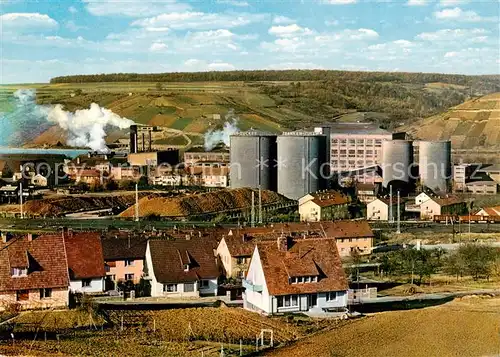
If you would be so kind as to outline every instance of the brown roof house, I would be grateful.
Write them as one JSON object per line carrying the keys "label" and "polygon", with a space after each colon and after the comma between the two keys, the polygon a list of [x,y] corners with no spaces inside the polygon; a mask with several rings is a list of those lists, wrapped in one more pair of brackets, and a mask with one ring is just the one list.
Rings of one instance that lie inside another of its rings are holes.
{"label": "brown roof house", "polygon": [[219,275],[219,270],[213,247],[197,238],[190,238],[174,240],[158,238],[148,240],[146,252],[145,278],[150,279],[151,283],[151,297],[196,297],[202,295],[216,295],[218,287],[217,283]]}
{"label": "brown roof house", "polygon": [[19,304],[22,309],[50,308],[55,307],[67,307],[69,299],[69,293],[68,288],[70,284],[68,273],[68,268],[64,244],[64,238],[61,234],[36,236],[31,234],[24,236],[12,236],[2,232],[2,240],[0,244],[0,310],[11,304]]}
{"label": "brown roof house", "polygon": [[349,198],[336,191],[323,191],[305,195],[298,200],[299,208],[300,220],[310,222],[349,218],[348,203],[349,205]]}
{"label": "brown roof house", "polygon": [[85,293],[102,293],[104,290],[104,279],[106,275],[100,233],[74,233],[70,230],[66,231],[64,233],[65,239],[65,244],[70,282],[70,289],[72,292]]}
{"label": "brown roof house", "polygon": [[324,311],[341,312],[346,311],[348,285],[334,239],[294,239],[283,236],[274,241],[258,243],[254,250],[246,278],[243,282],[245,289],[244,298],[244,307],[250,310],[268,314],[315,311],[320,312]]}

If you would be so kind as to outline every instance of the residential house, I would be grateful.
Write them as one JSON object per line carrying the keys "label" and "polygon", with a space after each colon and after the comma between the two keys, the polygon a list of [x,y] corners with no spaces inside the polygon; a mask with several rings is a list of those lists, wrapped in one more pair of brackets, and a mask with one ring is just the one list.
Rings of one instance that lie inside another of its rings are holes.
{"label": "residential house", "polygon": [[415,205],[420,205],[424,202],[430,199],[432,197],[427,194],[428,193],[422,192],[420,194],[415,197]]}
{"label": "residential house", "polygon": [[17,203],[19,200],[19,195],[20,197],[19,190],[20,190],[19,186],[15,185],[7,185],[0,187],[0,202],[5,203],[11,204],[12,203]]}
{"label": "residential house", "polygon": [[208,187],[227,187],[229,183],[229,166],[223,163],[203,163],[203,166],[192,166],[188,168],[188,172],[196,178],[194,182],[199,182],[201,186]]}
{"label": "residential house", "polygon": [[397,215],[397,199],[393,197],[392,204],[389,199],[383,198],[378,198],[371,202],[367,203],[367,220],[389,221],[391,219],[396,219]]}
{"label": "residential house", "polygon": [[64,237],[60,234],[38,236],[31,234],[24,236],[13,236],[2,232],[2,241],[0,245],[0,309],[4,309],[11,304],[19,304],[22,309],[50,308],[67,307],[69,300],[68,290],[69,284],[68,268],[65,250]]}
{"label": "residential house", "polygon": [[301,221],[311,221],[309,222],[323,221],[337,219],[344,219],[349,218],[349,213],[348,209],[349,199],[338,191],[324,191],[305,195],[299,199],[299,212]]}
{"label": "residential house", "polygon": [[243,296],[245,309],[271,315],[269,314],[315,311],[346,311],[348,284],[337,249],[335,241],[331,239],[294,239],[282,236],[275,241],[258,243],[254,250],[246,278],[243,283],[245,290]]}
{"label": "residential house", "polygon": [[106,275],[104,265],[104,260],[100,234],[98,233],[74,233],[70,230],[64,230],[64,234],[70,282],[70,288],[71,292],[80,293],[101,293],[105,291],[104,280]]}
{"label": "residential house", "polygon": [[466,184],[467,192],[469,192],[473,194],[492,195],[496,195],[497,194],[498,186],[497,182],[490,180],[491,181],[486,180],[482,180],[480,181],[475,181],[469,182]]}
{"label": "residential house", "polygon": [[202,295],[217,295],[218,285],[219,270],[214,250],[210,244],[204,244],[203,240],[197,239],[171,240],[159,238],[159,239],[149,239],[146,250],[146,265],[145,270],[147,278],[151,280],[151,297],[194,297]]}
{"label": "residential house", "polygon": [[219,258],[224,274],[226,278],[240,279],[244,279],[255,245],[255,239],[250,234],[244,233],[240,235],[235,235],[231,230],[230,233],[222,238],[216,250],[216,253]]}
{"label": "residential house", "polygon": [[102,245],[105,264],[106,276],[109,281],[113,283],[115,289],[118,282],[131,281],[135,284],[138,284],[143,275],[144,267],[144,262],[146,254],[147,238],[143,236],[135,235],[128,232],[117,232],[112,232],[107,236],[103,237],[101,241]]}
{"label": "residential house", "polygon": [[433,219],[437,215],[454,215],[466,213],[468,208],[466,202],[456,197],[451,197],[439,198],[433,197],[426,201],[421,204],[421,208],[420,217],[423,220]]}
{"label": "residential house", "polygon": [[366,204],[376,199],[378,194],[379,189],[379,185],[375,184],[365,183],[358,183],[355,185],[356,193],[357,198],[358,197],[359,201],[364,203]]}
{"label": "residential house", "polygon": [[500,206],[495,206],[493,207],[484,207],[479,210],[475,215],[486,216],[500,216]]}
{"label": "residential house", "polygon": [[75,183],[85,183],[89,185],[95,185],[102,184],[104,179],[104,174],[97,170],[91,169],[87,169],[76,172],[75,174],[71,174],[67,175],[69,176],[71,180],[75,181]]}

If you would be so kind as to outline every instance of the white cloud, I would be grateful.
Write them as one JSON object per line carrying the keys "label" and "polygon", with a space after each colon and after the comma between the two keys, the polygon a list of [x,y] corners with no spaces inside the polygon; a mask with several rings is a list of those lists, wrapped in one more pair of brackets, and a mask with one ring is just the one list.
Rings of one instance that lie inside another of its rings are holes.
{"label": "white cloud", "polygon": [[208,64],[207,68],[210,70],[217,71],[221,71],[234,70],[235,68],[235,66],[229,63],[221,62],[216,62]]}
{"label": "white cloud", "polygon": [[216,3],[219,4],[229,5],[239,7],[247,7],[251,5],[246,1],[232,0],[217,0]]}
{"label": "white cloud", "polygon": [[498,21],[498,16],[494,17],[482,17],[474,11],[470,10],[463,10],[458,7],[453,8],[449,8],[434,12],[433,15],[437,20],[446,21],[471,22],[491,22]]}
{"label": "white cloud", "polygon": [[78,11],[74,6],[70,6],[68,9],[69,12],[73,14],[77,13]]}
{"label": "white cloud", "polygon": [[451,6],[455,6],[464,4],[469,3],[469,0],[440,0],[439,3],[440,6],[445,6],[443,7]]}
{"label": "white cloud", "polygon": [[168,27],[174,29],[204,29],[227,28],[232,28],[246,25],[264,20],[268,16],[264,14],[232,13],[214,13],[192,12],[174,12],[162,14],[154,17],[134,21],[131,25],[149,28],[163,28]]}
{"label": "white cloud", "polygon": [[11,31],[19,33],[32,32],[37,32],[45,30],[50,30],[58,27],[58,22],[53,19],[46,14],[34,13],[7,13],[0,16],[0,22],[2,25],[2,32],[6,32]]}
{"label": "white cloud", "polygon": [[280,26],[272,26],[268,31],[269,34],[279,37],[288,37],[304,35],[310,35],[314,33],[313,31],[307,28],[303,28],[299,26],[296,24],[290,24],[292,25]]}
{"label": "white cloud", "polygon": [[407,5],[410,6],[425,6],[429,4],[429,0],[408,0]]}
{"label": "white cloud", "polygon": [[353,4],[357,3],[357,0],[324,0],[321,2],[325,4],[336,5],[342,5]]}
{"label": "white cloud", "polygon": [[175,2],[177,0],[128,0],[124,2],[123,0],[83,0],[86,6],[88,12],[95,16],[122,16],[139,18],[140,17],[153,16],[167,12],[178,12],[190,10],[191,6],[187,4]]}
{"label": "white cloud", "polygon": [[152,44],[149,49],[152,52],[161,52],[165,51],[168,47],[168,45],[164,43],[160,42],[156,42]]}
{"label": "white cloud", "polygon": [[70,20],[68,21],[66,21],[64,25],[67,29],[73,32],[76,32],[82,29],[88,29],[88,27],[84,26],[80,26],[75,23],[74,21]]}
{"label": "white cloud", "polygon": [[425,41],[436,42],[463,41],[467,40],[473,42],[483,42],[487,36],[491,32],[481,28],[474,28],[472,29],[444,29],[433,32],[427,32],[421,33],[416,36],[416,39]]}
{"label": "white cloud", "polygon": [[189,59],[184,62],[182,70],[193,71],[221,71],[234,70],[235,66],[232,64],[226,62],[218,61],[213,62],[209,63],[207,61],[196,59]]}
{"label": "white cloud", "polygon": [[273,24],[281,25],[286,24],[290,24],[295,22],[294,20],[285,16],[278,15],[273,18]]}

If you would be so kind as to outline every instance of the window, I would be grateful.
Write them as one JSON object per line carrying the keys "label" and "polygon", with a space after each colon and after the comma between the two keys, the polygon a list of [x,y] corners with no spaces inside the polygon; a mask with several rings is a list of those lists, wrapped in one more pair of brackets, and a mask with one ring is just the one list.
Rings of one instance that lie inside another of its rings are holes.
{"label": "window", "polygon": [[279,309],[281,307],[297,307],[298,305],[298,295],[289,295],[285,296],[278,296],[277,300]]}
{"label": "window", "polygon": [[12,271],[12,277],[20,277],[27,276],[27,269],[25,268],[13,268]]}
{"label": "window", "polygon": [[91,285],[91,281],[93,280],[89,279],[83,279],[82,282],[82,287],[90,287]]}
{"label": "window", "polygon": [[133,281],[134,279],[134,274],[125,274],[125,280],[128,281]]}
{"label": "window", "polygon": [[245,258],[241,257],[237,257],[236,260],[236,261],[238,265],[246,263],[245,262]]}
{"label": "window", "polygon": [[296,277],[292,277],[291,276],[290,281],[292,284],[296,284],[298,282],[298,278]]}
{"label": "window", "polygon": [[19,301],[24,301],[29,300],[29,290],[20,290],[16,292],[16,300]]}
{"label": "window", "polygon": [[200,283],[200,288],[203,289],[209,288],[209,280],[201,280]]}
{"label": "window", "polygon": [[125,260],[124,265],[125,267],[130,266],[134,266],[135,261],[131,259],[127,259],[129,260]]}
{"label": "window", "polygon": [[337,297],[337,292],[328,292],[326,298],[327,301],[336,301],[338,296]]}
{"label": "window", "polygon": [[184,286],[184,292],[194,292],[195,290],[195,284],[193,283],[185,283]]}
{"label": "window", "polygon": [[164,292],[177,292],[177,284],[164,284],[163,289]]}
{"label": "window", "polygon": [[241,270],[239,271],[238,272],[238,278],[243,279],[245,278],[245,271]]}
{"label": "window", "polygon": [[49,298],[52,296],[52,289],[50,288],[43,288],[41,289],[40,290],[40,299]]}

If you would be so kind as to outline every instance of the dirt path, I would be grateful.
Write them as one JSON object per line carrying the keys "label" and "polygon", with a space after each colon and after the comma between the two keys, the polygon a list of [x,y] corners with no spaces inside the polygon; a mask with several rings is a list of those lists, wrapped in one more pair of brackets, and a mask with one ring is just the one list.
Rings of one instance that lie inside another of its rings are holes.
{"label": "dirt path", "polygon": [[305,339],[290,346],[272,352],[266,355],[276,357],[300,356],[330,357],[334,356],[351,357],[359,357],[368,356],[372,357],[403,356],[421,357],[438,356],[442,357],[469,356],[492,356],[500,354],[500,340],[498,332],[500,325],[500,299],[462,298],[441,306],[409,311],[386,312],[377,314],[358,320],[337,329]]}

